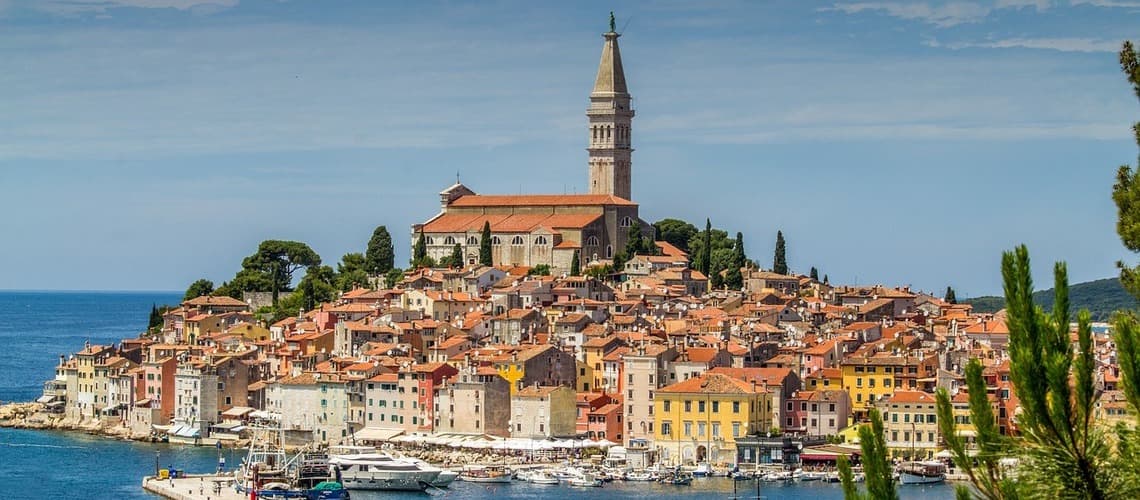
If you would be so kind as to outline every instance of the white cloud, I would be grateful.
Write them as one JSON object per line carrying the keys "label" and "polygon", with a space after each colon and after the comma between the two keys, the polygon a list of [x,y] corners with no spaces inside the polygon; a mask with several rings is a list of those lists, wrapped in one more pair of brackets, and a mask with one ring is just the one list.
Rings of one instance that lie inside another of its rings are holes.
{"label": "white cloud", "polygon": [[1114,8],[1136,8],[1140,7],[1140,1],[1116,0],[1071,0],[1071,5],[1089,5],[1097,7]]}
{"label": "white cloud", "polygon": [[27,4],[32,8],[45,12],[62,15],[72,15],[84,13],[105,13],[109,10],[120,8],[173,9],[201,14],[213,13],[237,6],[240,0],[37,0]]}
{"label": "white cloud", "polygon": [[948,27],[966,23],[973,23],[980,22],[988,16],[992,9],[977,3],[967,2],[953,2],[937,5],[927,3],[907,2],[857,2],[855,3],[838,3],[831,7],[822,9],[854,14],[867,11],[881,11],[890,16],[902,19],[921,21],[941,27]]}
{"label": "white cloud", "polygon": [[1073,37],[1060,37],[1058,38],[1015,38],[977,42],[959,42],[943,43],[935,39],[928,40],[923,43],[931,47],[940,47],[952,49],[981,48],[1022,48],[1048,50],[1052,50],[1064,52],[1117,52],[1120,47],[1120,41]]}

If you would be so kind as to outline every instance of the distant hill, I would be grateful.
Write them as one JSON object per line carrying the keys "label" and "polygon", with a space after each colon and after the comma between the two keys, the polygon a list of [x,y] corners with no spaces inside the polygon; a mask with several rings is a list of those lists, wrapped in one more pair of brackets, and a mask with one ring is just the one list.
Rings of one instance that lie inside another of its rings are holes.
{"label": "distant hill", "polygon": [[[1088,309],[1094,321],[1105,321],[1109,319],[1114,311],[1122,309],[1137,309],[1140,305],[1137,300],[1125,291],[1117,278],[1108,278],[1099,280],[1070,285],[1070,302],[1074,313],[1082,309]],[[996,312],[1004,307],[1004,297],[984,296],[964,300],[960,302],[972,304],[975,312]],[[1035,292],[1034,297],[1035,302],[1048,310],[1052,309],[1054,289],[1049,289]]]}

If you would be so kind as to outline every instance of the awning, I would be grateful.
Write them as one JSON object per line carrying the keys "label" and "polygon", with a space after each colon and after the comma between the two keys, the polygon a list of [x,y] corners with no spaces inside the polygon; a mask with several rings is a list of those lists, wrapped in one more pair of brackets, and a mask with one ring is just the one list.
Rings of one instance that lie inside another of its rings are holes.
{"label": "awning", "polygon": [[45,395],[40,397],[35,401],[38,403],[45,404],[50,402],[56,397],[54,396],[49,396]]}
{"label": "awning", "polygon": [[402,429],[372,427],[366,427],[357,431],[353,435],[353,439],[360,441],[388,441],[395,437],[405,433]]}
{"label": "awning", "polygon": [[834,461],[838,459],[838,455],[830,453],[800,453],[800,460],[825,461]]}
{"label": "awning", "polygon": [[232,418],[240,418],[246,415],[255,411],[254,408],[241,406],[235,406],[226,411],[221,413],[221,417]]}

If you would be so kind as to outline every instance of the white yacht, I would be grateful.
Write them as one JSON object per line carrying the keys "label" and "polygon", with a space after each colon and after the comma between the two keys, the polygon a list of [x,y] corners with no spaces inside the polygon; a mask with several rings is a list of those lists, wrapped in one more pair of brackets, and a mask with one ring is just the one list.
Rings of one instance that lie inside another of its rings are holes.
{"label": "white yacht", "polygon": [[328,462],[346,489],[354,490],[388,490],[423,491],[437,480],[443,470],[436,468],[426,468],[413,461],[394,457],[386,453],[377,452],[374,448],[349,446],[331,447]]}

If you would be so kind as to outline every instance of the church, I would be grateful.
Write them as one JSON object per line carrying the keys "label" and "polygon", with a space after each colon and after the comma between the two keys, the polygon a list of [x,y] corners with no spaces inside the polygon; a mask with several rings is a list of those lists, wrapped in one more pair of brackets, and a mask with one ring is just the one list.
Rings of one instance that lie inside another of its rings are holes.
{"label": "church", "polygon": [[621,60],[617,34],[611,17],[610,30],[605,33],[601,58],[586,114],[588,121],[588,194],[558,195],[480,195],[458,182],[440,193],[441,212],[426,222],[412,226],[412,244],[423,235],[428,255],[436,260],[452,255],[455,245],[461,245],[466,264],[478,263],[481,234],[485,223],[490,225],[493,261],[495,265],[535,266],[545,264],[555,271],[568,271],[576,252],[584,268],[589,262],[610,259],[624,248],[631,225],[638,226],[646,238],[653,238],[653,228],[638,218],[638,205],[631,200],[631,125],[634,114]]}

